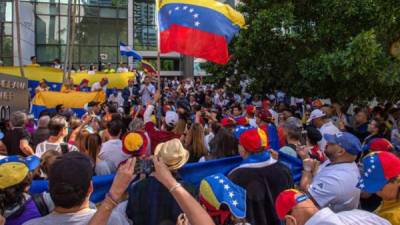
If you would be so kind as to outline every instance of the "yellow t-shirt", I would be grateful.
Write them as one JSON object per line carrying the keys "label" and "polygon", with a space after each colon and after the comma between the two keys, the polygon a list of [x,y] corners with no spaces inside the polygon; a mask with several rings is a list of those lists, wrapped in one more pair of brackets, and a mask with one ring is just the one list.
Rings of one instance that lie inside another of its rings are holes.
{"label": "yellow t-shirt", "polygon": [[32,67],[40,67],[40,65],[36,63],[37,64],[29,64],[25,66]]}
{"label": "yellow t-shirt", "polygon": [[393,224],[400,224],[400,202],[399,200],[395,200],[393,201],[383,201],[380,206],[376,209],[375,213],[381,217],[387,220]]}

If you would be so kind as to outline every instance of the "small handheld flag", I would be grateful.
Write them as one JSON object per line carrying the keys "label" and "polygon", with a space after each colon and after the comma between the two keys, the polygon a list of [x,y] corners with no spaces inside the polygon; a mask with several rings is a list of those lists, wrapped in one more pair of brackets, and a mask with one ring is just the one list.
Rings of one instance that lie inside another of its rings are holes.
{"label": "small handheld flag", "polygon": [[120,55],[123,56],[133,57],[138,60],[140,61],[142,60],[142,56],[140,55],[130,47],[121,42],[120,43]]}
{"label": "small handheld flag", "polygon": [[157,72],[156,70],[150,62],[143,60],[141,60],[141,64],[144,72],[145,72],[152,75],[156,74]]}

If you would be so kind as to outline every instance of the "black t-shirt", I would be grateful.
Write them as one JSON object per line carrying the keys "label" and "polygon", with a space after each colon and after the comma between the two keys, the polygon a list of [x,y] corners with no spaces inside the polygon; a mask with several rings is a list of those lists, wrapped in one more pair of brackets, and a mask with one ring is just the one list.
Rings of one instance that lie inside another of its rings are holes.
{"label": "black t-shirt", "polygon": [[8,155],[15,155],[28,156],[22,152],[20,148],[20,141],[24,139],[30,142],[30,135],[28,131],[27,131],[23,128],[15,128],[7,131],[3,140],[2,140],[6,147],[7,147],[7,151]]}

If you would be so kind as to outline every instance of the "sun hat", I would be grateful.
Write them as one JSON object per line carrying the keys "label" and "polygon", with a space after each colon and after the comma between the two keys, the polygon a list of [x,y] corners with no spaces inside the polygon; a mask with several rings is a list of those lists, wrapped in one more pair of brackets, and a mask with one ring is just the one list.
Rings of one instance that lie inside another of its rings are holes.
{"label": "sun hat", "polygon": [[363,167],[363,171],[362,176],[357,186],[362,190],[366,192],[373,193],[380,191],[389,181],[391,179],[396,177],[400,175],[400,159],[395,155],[389,152],[379,151],[377,152],[373,152],[364,157],[362,161]]}
{"label": "sun hat", "polygon": [[324,137],[327,143],[330,144],[336,144],[343,148],[344,149],[349,153],[353,155],[357,155],[361,152],[362,152],[361,144],[358,138],[352,134],[351,134],[347,132],[339,132],[333,135],[329,134],[325,134]]}
{"label": "sun hat", "polygon": [[247,152],[256,153],[268,148],[268,139],[266,133],[262,129],[258,128],[253,128],[245,131],[240,135],[239,142]]}
{"label": "sun hat", "polygon": [[14,155],[10,156],[4,158],[0,160],[0,189],[4,189],[18,184],[23,181],[28,174],[30,172],[37,168],[40,164],[40,160],[37,156],[33,156],[23,157]]}
{"label": "sun hat", "polygon": [[124,135],[122,139],[123,146],[122,150],[127,154],[134,156],[140,156],[145,155],[148,144],[148,140],[144,133],[136,131],[137,132],[129,132]]}
{"label": "sun hat", "polygon": [[295,189],[287,189],[280,193],[276,199],[275,204],[275,209],[279,219],[283,220],[288,213],[298,204],[308,199],[309,199],[306,194],[304,194],[299,191]]}
{"label": "sun hat", "polygon": [[[203,179],[200,184],[199,196],[200,204],[204,206],[209,214],[209,215],[213,217],[218,216],[222,225],[224,222],[231,214],[237,218],[246,218],[246,190],[243,188],[235,184],[224,175],[220,173],[213,175],[209,176]],[[221,209],[222,204],[228,207],[228,210]]]}
{"label": "sun hat", "polygon": [[169,141],[158,144],[156,148],[155,147],[154,155],[160,157],[170,170],[176,170],[180,168],[188,161],[189,157],[189,153],[183,146],[180,140],[175,138]]}

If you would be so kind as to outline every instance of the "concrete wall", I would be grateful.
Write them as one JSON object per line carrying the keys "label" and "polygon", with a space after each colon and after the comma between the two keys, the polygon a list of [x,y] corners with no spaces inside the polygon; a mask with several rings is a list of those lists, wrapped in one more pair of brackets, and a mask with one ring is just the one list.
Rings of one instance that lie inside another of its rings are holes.
{"label": "concrete wall", "polygon": [[[22,61],[24,65],[30,64],[30,57],[35,55],[35,25],[34,6],[32,3],[20,1],[20,21],[21,43]],[[16,33],[17,25],[15,15],[16,15],[14,6],[13,31],[14,29],[13,36],[13,41],[14,39],[13,45],[14,65],[17,66],[19,65],[18,54],[17,31]]]}

